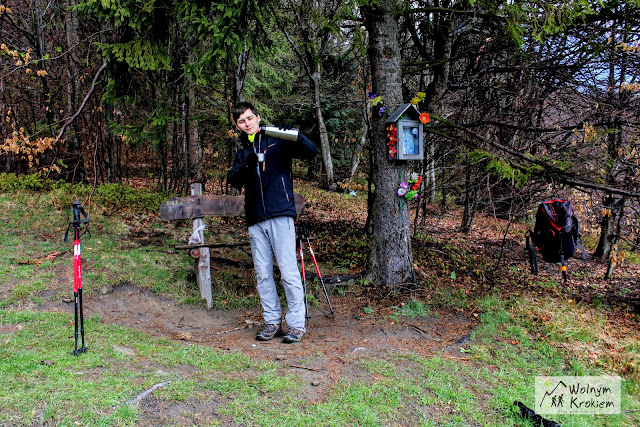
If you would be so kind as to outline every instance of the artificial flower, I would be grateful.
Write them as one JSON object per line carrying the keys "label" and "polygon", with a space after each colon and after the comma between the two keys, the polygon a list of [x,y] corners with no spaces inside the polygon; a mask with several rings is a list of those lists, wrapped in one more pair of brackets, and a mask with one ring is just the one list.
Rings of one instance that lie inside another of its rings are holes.
{"label": "artificial flower", "polygon": [[412,186],[412,190],[418,190],[422,181],[422,176],[418,176],[417,180],[415,182]]}
{"label": "artificial flower", "polygon": [[426,93],[422,92],[418,92],[414,98],[410,101],[414,106],[423,101],[426,97]]}
{"label": "artificial flower", "polygon": [[412,173],[411,178],[406,181],[402,181],[397,191],[398,196],[402,197],[408,201],[419,198],[419,188],[422,181],[422,176]]}
{"label": "artificial flower", "polygon": [[427,113],[422,113],[419,118],[422,123],[425,124],[429,123],[430,121],[430,115]]}
{"label": "artificial flower", "polygon": [[387,137],[390,138],[395,138],[397,133],[397,129],[392,123],[391,125],[387,127]]}
{"label": "artificial flower", "polygon": [[396,135],[397,133],[397,129],[395,125],[394,124],[390,124],[387,128],[387,142],[389,149],[389,154],[391,158],[394,158],[397,151],[395,148],[395,146],[397,139]]}

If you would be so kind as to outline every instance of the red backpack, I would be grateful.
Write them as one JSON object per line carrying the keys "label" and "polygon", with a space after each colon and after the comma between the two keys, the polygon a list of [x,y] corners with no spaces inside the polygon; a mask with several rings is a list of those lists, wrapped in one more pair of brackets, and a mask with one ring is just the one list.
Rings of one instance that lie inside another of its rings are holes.
{"label": "red backpack", "polygon": [[582,243],[578,219],[573,213],[572,205],[569,200],[556,198],[543,201],[538,207],[534,231],[528,230],[526,234],[526,248],[529,255],[531,270],[533,274],[538,274],[537,257],[537,252],[541,253],[543,259],[550,263],[560,263],[563,277],[565,284],[567,280],[565,260],[573,256],[577,247],[586,262],[586,252]]}

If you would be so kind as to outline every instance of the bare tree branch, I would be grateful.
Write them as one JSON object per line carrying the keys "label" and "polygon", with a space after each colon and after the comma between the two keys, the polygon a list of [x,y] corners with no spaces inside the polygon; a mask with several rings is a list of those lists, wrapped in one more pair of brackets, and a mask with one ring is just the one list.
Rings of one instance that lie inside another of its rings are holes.
{"label": "bare tree branch", "polygon": [[107,65],[107,62],[104,62],[94,76],[91,86],[84,99],[77,111],[70,117],[67,120],[62,126],[55,140],[53,145],[58,143],[62,137],[66,129],[82,112],[88,101],[92,95],[95,89],[97,81],[100,75]]}
{"label": "bare tree branch", "polygon": [[[573,187],[594,189],[632,198],[640,199],[640,193],[627,190],[598,184],[577,179],[566,172],[556,167],[538,159],[531,157],[484,137],[469,129],[461,125],[449,121],[443,118],[431,115],[431,118],[455,129],[462,131],[476,139],[501,151],[526,162],[544,168],[545,173],[540,173],[540,176],[546,177]],[[433,132],[432,133],[454,139],[453,137],[443,132]],[[478,148],[475,144],[463,142],[464,144],[474,148]],[[427,133],[432,131],[427,129]]]}

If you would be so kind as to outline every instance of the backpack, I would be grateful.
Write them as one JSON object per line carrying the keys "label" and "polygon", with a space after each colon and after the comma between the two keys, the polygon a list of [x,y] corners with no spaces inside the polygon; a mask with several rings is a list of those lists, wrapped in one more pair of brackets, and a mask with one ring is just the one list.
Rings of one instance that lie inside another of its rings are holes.
{"label": "backpack", "polygon": [[561,269],[565,285],[567,281],[565,260],[573,256],[577,247],[586,262],[586,252],[582,243],[578,219],[573,213],[572,203],[568,200],[556,198],[547,200],[539,204],[536,216],[534,231],[528,230],[526,234],[526,248],[529,255],[530,266],[533,274],[538,274],[537,257],[537,252],[541,253],[543,260],[550,263],[561,263]]}

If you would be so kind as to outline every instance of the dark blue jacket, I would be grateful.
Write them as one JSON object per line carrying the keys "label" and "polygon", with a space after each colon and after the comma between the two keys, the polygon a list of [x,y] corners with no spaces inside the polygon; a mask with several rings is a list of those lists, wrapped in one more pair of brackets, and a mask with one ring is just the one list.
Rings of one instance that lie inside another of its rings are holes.
{"label": "dark blue jacket", "polygon": [[[229,174],[229,181],[232,186],[239,189],[245,187],[245,211],[247,223],[250,226],[267,219],[282,216],[296,217],[293,188],[292,158],[309,159],[314,157],[318,151],[314,144],[305,136],[299,133],[298,141],[287,141],[267,136],[259,132],[256,136],[253,144],[249,143],[246,133],[242,132],[240,138],[243,148],[235,154],[233,166]],[[247,167],[246,162],[247,157],[252,151],[265,153],[265,161],[254,168]]]}

